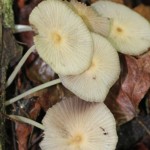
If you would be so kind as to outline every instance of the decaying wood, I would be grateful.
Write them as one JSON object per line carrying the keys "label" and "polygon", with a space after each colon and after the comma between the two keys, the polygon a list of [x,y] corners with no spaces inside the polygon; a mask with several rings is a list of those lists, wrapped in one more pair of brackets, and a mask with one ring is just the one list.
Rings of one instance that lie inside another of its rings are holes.
{"label": "decaying wood", "polygon": [[0,0],[0,113],[0,150],[4,150],[5,148],[5,136],[6,138],[5,131],[5,120],[2,114],[5,113],[4,100],[5,102],[6,88],[5,84],[6,82],[6,73],[8,66],[8,65],[12,59],[16,57],[20,52],[13,35],[13,28],[14,24],[12,6],[12,0],[8,0],[6,1]]}

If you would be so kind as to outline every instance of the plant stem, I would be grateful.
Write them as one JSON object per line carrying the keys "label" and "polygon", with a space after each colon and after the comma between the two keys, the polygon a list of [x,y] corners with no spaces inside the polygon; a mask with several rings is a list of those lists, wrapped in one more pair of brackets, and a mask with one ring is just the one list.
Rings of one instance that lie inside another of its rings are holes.
{"label": "plant stem", "polygon": [[5,102],[5,106],[9,105],[21,99],[22,98],[35,92],[45,88],[48,87],[49,87],[56,84],[61,83],[61,80],[59,79],[55,79],[57,80],[50,81],[41,85],[38,86],[29,90],[24,93],[21,94]]}
{"label": "plant stem", "polygon": [[16,115],[9,115],[10,118],[14,120],[18,121],[29,124],[38,128],[42,130],[44,130],[44,126],[41,124],[35,121],[28,118]]}
{"label": "plant stem", "polygon": [[15,25],[15,33],[17,33],[29,31],[33,31],[31,26],[27,25]]}
{"label": "plant stem", "polygon": [[12,83],[18,72],[28,57],[35,49],[35,45],[33,45],[26,53],[23,57],[15,68],[11,75],[10,76],[7,81],[6,86],[7,87]]}

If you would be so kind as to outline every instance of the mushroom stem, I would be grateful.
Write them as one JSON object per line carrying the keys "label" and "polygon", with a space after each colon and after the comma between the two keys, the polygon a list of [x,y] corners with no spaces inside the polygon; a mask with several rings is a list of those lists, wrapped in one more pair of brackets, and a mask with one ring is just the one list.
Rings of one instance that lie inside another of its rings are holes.
{"label": "mushroom stem", "polygon": [[15,25],[15,33],[25,32],[29,31],[33,31],[32,27],[28,25]]}
{"label": "mushroom stem", "polygon": [[29,124],[38,128],[42,130],[44,130],[44,126],[41,124],[35,121],[28,118],[16,115],[9,115],[10,118],[16,121],[17,121]]}
{"label": "mushroom stem", "polygon": [[17,101],[26,96],[38,91],[47,87],[49,87],[62,82],[61,81],[60,79],[55,79],[57,80],[50,81],[41,85],[38,86],[27,91],[26,92],[19,95],[5,102],[5,106],[9,105]]}
{"label": "mushroom stem", "polygon": [[18,72],[28,57],[35,49],[35,45],[33,45],[26,53],[23,57],[15,68],[11,75],[10,76],[7,81],[6,86],[7,87],[12,83]]}

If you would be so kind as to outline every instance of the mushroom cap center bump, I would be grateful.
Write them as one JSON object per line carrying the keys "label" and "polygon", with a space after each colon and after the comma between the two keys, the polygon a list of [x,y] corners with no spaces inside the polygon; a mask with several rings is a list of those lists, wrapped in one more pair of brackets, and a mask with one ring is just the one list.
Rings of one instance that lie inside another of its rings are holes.
{"label": "mushroom cap center bump", "polygon": [[62,42],[62,38],[61,34],[57,32],[53,32],[52,34],[52,38],[55,44],[60,44]]}
{"label": "mushroom cap center bump", "polygon": [[80,147],[84,140],[84,137],[82,133],[80,133],[73,135],[69,140],[69,145],[75,146],[76,147]]}

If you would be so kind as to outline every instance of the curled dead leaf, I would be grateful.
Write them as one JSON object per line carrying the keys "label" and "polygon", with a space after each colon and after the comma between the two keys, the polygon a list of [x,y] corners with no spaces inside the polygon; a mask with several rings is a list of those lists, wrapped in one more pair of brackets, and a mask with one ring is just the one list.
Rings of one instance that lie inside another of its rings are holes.
{"label": "curled dead leaf", "polygon": [[[124,123],[132,119],[137,116],[139,110],[138,109],[139,104],[148,91],[150,87],[150,74],[147,70],[149,67],[150,66],[146,64],[150,61],[149,53],[147,53],[146,56],[144,56],[139,59],[137,59],[131,56],[124,56],[124,62],[125,62],[122,68],[122,72],[118,81],[111,89],[107,97],[105,102],[110,109],[114,114],[119,125]],[[120,61],[123,62],[123,60]],[[146,57],[147,59],[144,58]],[[146,65],[146,70],[145,68]]]}

